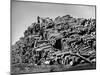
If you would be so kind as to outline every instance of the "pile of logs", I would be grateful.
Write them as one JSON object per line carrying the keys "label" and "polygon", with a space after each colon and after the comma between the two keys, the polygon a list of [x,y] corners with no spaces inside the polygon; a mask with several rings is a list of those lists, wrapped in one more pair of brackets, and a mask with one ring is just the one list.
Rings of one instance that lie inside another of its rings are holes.
{"label": "pile of logs", "polygon": [[22,64],[24,63],[36,65],[48,64],[51,65],[57,63],[55,64],[72,65],[79,64],[84,62],[85,63],[89,63],[91,64],[96,62],[96,20],[94,19],[75,18],[74,18],[69,15],[66,15],[61,17],[60,16],[56,18],[55,18],[54,22],[52,19],[48,18],[42,18],[38,16],[37,18],[37,22],[32,23],[32,25],[28,27],[28,28],[24,33],[24,37],[21,37],[12,47],[12,54],[11,58],[12,60],[12,64],[18,64],[18,63]]}

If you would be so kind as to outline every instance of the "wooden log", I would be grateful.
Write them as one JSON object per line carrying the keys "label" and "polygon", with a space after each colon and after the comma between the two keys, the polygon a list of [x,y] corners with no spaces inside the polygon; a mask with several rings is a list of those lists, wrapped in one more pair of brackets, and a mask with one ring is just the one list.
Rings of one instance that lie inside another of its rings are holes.
{"label": "wooden log", "polygon": [[63,54],[75,56],[79,57],[89,63],[92,64],[92,63],[89,59],[84,57],[78,53],[67,52],[64,52],[60,53],[54,54],[57,55],[56,57],[60,55],[65,55]]}
{"label": "wooden log", "polygon": [[78,53],[76,54],[75,55],[81,58],[91,64],[93,63],[88,59],[84,57]]}

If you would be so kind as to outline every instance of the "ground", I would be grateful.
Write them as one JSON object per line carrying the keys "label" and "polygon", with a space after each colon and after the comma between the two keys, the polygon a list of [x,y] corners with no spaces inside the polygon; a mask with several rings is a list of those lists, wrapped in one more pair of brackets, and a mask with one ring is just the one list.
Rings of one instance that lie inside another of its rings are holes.
{"label": "ground", "polygon": [[12,66],[12,74],[16,75],[14,74],[20,74],[18,73],[22,74],[26,74],[37,73],[42,73],[51,72],[55,72],[68,71],[82,70],[87,70],[96,69],[96,64],[95,63],[91,64],[86,63],[84,64],[79,64],[75,66],[71,66],[65,65],[67,66],[63,65],[48,65],[34,66],[30,65],[32,66],[19,66],[21,65]]}

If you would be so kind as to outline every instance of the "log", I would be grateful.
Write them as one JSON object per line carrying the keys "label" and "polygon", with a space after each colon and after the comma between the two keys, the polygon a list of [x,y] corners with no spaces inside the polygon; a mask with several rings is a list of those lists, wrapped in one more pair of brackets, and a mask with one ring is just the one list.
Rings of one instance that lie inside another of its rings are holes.
{"label": "log", "polygon": [[78,53],[75,55],[81,58],[91,64],[93,63],[88,59],[84,57]]}
{"label": "log", "polygon": [[89,63],[92,64],[92,62],[88,59],[84,57],[78,53],[65,52],[61,53],[59,54],[58,52],[57,56],[58,55],[62,54],[61,55],[65,54],[68,55],[77,56]]}

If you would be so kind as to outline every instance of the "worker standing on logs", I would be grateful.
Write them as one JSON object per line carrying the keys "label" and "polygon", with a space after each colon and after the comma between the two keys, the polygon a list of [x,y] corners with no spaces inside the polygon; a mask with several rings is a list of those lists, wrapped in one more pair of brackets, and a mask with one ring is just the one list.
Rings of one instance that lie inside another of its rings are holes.
{"label": "worker standing on logs", "polygon": [[40,17],[38,15],[37,19],[37,23],[41,24],[40,23]]}

